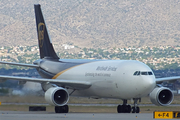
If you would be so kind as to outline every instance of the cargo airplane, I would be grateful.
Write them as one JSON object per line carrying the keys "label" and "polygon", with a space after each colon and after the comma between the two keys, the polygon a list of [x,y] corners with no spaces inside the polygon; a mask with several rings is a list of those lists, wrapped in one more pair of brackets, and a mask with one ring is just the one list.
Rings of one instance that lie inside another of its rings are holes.
{"label": "cargo airplane", "polygon": [[[141,62],[134,60],[100,60],[70,59],[60,59],[55,52],[47,31],[46,25],[42,14],[41,7],[39,4],[34,5],[36,21],[37,33],[39,46],[40,58],[31,64],[16,63],[10,62],[1,61],[0,63],[3,64],[15,65],[36,68],[38,72],[42,78],[34,78],[24,77],[10,76],[0,75],[1,81],[9,80],[13,80],[37,82],[41,84],[42,88],[45,93],[45,100],[51,105],[55,106],[55,113],[68,113],[69,109],[68,105],[69,96],[74,96],[94,98],[96,99],[103,98],[108,98],[119,99],[123,101],[123,104],[117,106],[117,113],[139,113],[140,111],[137,102],[141,100],[142,97],[149,95],[151,102],[156,105],[161,106],[165,106],[170,104],[173,100],[174,96],[172,92],[169,88],[160,86],[160,84],[165,81],[170,81],[172,82],[180,79],[180,76],[172,77],[160,78],[156,78],[151,68],[145,64]],[[132,107],[126,102],[133,99],[134,103]]]}

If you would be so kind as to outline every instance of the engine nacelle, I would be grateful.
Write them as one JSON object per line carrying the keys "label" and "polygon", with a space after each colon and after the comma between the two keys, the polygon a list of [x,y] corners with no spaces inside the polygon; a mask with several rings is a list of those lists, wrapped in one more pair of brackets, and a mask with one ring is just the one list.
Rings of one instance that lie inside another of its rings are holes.
{"label": "engine nacelle", "polygon": [[170,105],[174,98],[174,96],[172,92],[169,88],[163,87],[158,87],[154,89],[150,94],[150,99],[152,103],[159,106],[163,106]]}
{"label": "engine nacelle", "polygon": [[66,105],[69,100],[69,94],[66,89],[65,89],[61,87],[51,87],[53,88],[49,88],[45,93],[45,100],[50,104],[56,106],[62,106]]}

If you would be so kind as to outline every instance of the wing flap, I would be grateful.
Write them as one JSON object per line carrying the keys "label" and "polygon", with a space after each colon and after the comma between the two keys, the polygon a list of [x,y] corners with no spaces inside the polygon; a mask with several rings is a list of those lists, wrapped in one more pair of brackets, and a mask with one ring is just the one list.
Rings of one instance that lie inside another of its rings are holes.
{"label": "wing flap", "polygon": [[89,88],[91,85],[91,83],[86,81],[74,80],[68,80],[56,79],[52,79],[36,78],[22,77],[12,76],[8,76],[0,75],[0,80],[12,80],[27,81],[35,82],[44,83],[50,83],[55,84],[59,86],[62,86],[66,88],[77,89],[75,90],[85,89]]}
{"label": "wing flap", "polygon": [[180,76],[177,76],[173,77],[168,77],[160,78],[156,78],[156,82],[157,84],[161,84],[162,82],[166,82],[167,81],[172,83],[178,80],[180,80]]}

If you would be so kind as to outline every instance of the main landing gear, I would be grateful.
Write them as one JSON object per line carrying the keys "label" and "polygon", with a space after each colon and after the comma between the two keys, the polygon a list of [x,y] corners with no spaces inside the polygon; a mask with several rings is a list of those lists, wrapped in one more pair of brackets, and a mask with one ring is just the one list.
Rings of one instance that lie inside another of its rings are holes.
{"label": "main landing gear", "polygon": [[131,111],[131,106],[129,105],[127,105],[127,100],[123,100],[123,105],[118,105],[117,110],[118,113],[130,113]]}
{"label": "main landing gear", "polygon": [[129,112],[135,113],[139,113],[140,111],[139,107],[137,106],[137,102],[139,98],[138,99],[137,98],[133,99],[134,101],[134,105],[131,109],[131,106],[127,104],[127,100],[123,100],[123,105],[118,105],[117,110],[118,113],[131,113]]}
{"label": "main landing gear", "polygon": [[63,105],[65,106],[55,106],[55,112],[58,113],[68,113],[69,112],[69,108],[68,105]]}

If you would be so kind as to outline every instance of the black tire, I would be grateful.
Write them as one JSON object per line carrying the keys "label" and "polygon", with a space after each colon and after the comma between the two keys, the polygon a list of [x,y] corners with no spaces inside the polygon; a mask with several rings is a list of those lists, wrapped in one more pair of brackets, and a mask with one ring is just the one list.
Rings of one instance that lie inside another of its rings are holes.
{"label": "black tire", "polygon": [[137,106],[135,110],[135,107],[132,107],[132,113],[139,113],[140,112],[140,108],[138,107]]}
{"label": "black tire", "polygon": [[136,109],[136,113],[139,113],[140,112],[140,108],[138,106]]}
{"label": "black tire", "polygon": [[135,107],[132,107],[132,113],[135,113]]}
{"label": "black tire", "polygon": [[130,113],[131,111],[131,106],[129,105],[125,106],[127,107],[127,113]]}
{"label": "black tire", "polygon": [[68,105],[63,105],[65,106],[55,106],[55,112],[58,113],[68,113],[69,109]]}
{"label": "black tire", "polygon": [[55,106],[55,112],[58,113],[62,113],[62,107],[60,106]]}
{"label": "black tire", "polygon": [[128,109],[127,111],[127,105],[122,105],[122,113],[127,113]]}
{"label": "black tire", "polygon": [[64,113],[68,113],[69,109],[68,105],[66,105],[62,107],[63,114]]}
{"label": "black tire", "polygon": [[122,105],[118,105],[117,110],[118,113],[122,113]]}

